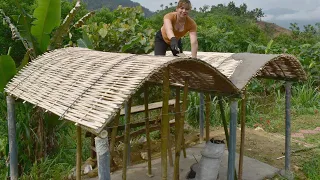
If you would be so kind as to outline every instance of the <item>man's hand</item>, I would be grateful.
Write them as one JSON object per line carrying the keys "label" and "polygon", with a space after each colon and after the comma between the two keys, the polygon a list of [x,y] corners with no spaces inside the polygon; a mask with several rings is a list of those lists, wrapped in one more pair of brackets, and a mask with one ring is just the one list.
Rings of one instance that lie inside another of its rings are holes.
{"label": "man's hand", "polygon": [[177,41],[176,37],[172,37],[170,40],[170,45],[173,55],[176,56],[179,52],[180,54],[180,50],[178,46],[178,39]]}

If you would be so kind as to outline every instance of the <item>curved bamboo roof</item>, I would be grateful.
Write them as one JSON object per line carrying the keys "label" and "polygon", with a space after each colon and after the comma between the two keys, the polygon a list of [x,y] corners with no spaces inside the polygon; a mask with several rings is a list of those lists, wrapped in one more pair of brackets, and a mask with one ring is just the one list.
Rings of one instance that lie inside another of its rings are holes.
{"label": "curved bamboo roof", "polygon": [[229,66],[225,66],[223,74],[211,65],[198,59],[191,59],[146,55],[136,55],[132,54],[104,52],[81,48],[66,48],[52,51],[41,56],[31,62],[13,78],[11,82],[7,84],[6,92],[13,96],[24,100],[58,115],[65,119],[69,120],[86,127],[92,132],[98,134],[113,118],[117,112],[130,97],[147,81],[158,83],[162,83],[162,72],[164,68],[168,67],[170,72],[170,84],[177,86],[183,86],[184,80],[187,76],[189,79],[189,87],[196,90],[210,91],[214,91],[219,93],[238,94],[239,90],[224,74],[231,75],[236,67],[240,65],[240,61],[236,61],[230,62]]}
{"label": "curved bamboo roof", "polygon": [[[216,68],[222,73],[227,76],[236,87],[240,90],[244,90],[252,78],[263,78],[283,80],[290,81],[303,81],[307,79],[305,72],[301,64],[297,58],[291,55],[285,54],[278,55],[274,54],[263,54],[241,53],[227,53],[205,52],[198,52],[197,57],[202,60],[206,62]],[[237,66],[233,66],[233,68],[226,71],[226,67],[229,67],[230,63],[235,63],[237,62],[240,64]],[[184,54],[191,57],[191,52],[184,52]],[[172,56],[171,50],[167,52],[167,56]]]}

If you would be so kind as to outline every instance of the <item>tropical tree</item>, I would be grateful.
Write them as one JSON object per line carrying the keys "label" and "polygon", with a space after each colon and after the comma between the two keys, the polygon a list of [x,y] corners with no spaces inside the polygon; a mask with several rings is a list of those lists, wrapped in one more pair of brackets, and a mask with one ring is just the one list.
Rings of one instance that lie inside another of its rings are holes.
{"label": "tropical tree", "polygon": [[160,6],[162,9],[163,10],[164,5],[162,3]]}

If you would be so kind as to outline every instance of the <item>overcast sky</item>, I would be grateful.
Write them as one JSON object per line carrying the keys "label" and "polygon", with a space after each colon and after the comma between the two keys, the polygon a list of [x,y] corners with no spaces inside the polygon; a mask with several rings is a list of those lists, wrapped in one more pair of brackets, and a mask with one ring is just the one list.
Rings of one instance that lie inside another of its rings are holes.
{"label": "overcast sky", "polygon": [[[259,0],[233,0],[236,4],[238,6],[243,3],[247,4],[249,9],[258,8],[262,8],[266,15],[264,19],[265,21],[274,22],[281,25],[286,26],[281,23],[297,22],[301,24],[313,23],[320,22],[320,0]],[[139,2],[143,6],[153,11],[159,10],[162,3],[165,6],[172,2],[173,3],[179,0],[131,0],[135,2]],[[228,4],[231,0],[191,0],[192,6],[198,8],[204,5],[215,5],[220,3],[224,4]]]}

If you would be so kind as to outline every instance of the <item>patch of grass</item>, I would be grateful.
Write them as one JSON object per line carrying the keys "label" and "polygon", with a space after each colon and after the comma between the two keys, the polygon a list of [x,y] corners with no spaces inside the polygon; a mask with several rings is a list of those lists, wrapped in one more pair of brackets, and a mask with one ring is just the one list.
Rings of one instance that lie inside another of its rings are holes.
{"label": "patch of grass", "polygon": [[308,180],[319,180],[320,178],[320,154],[319,152],[316,154],[311,158],[310,157],[310,161],[308,161],[303,164],[303,168],[302,170],[305,174],[307,176]]}
{"label": "patch of grass", "polygon": [[319,142],[320,136],[320,132],[319,134],[315,134],[305,135],[306,138],[305,139],[306,142],[312,144],[316,145],[320,145],[320,140]]}

